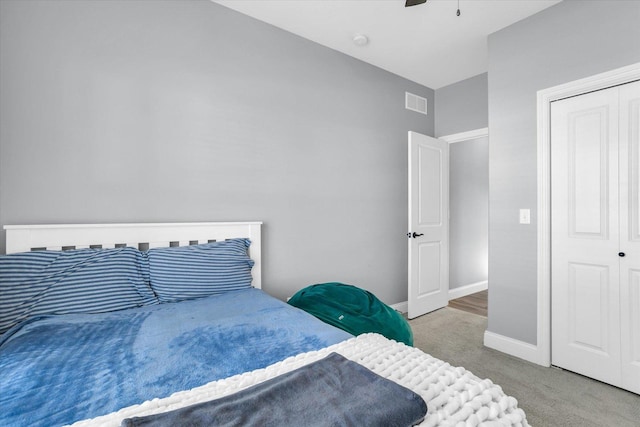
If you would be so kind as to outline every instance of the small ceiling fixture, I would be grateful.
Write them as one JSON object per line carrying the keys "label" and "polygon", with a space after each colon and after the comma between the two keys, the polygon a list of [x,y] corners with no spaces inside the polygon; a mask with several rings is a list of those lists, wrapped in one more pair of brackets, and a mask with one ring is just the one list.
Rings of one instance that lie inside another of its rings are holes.
{"label": "small ceiling fixture", "polygon": [[367,36],[362,34],[356,34],[353,38],[353,42],[358,46],[364,46],[368,44],[369,40]]}

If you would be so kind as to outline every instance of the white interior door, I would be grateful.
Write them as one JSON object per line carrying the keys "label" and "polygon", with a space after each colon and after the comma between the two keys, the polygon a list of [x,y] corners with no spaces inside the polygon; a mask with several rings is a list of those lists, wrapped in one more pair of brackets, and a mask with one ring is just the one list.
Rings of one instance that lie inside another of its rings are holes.
{"label": "white interior door", "polygon": [[640,86],[639,81],[555,102],[551,105],[552,241],[552,364],[559,366],[640,394]]}
{"label": "white interior door", "polygon": [[613,88],[554,102],[551,107],[552,233],[552,364],[616,385],[621,384],[620,343],[619,281],[618,166],[618,106],[617,89]]}
{"label": "white interior door", "polygon": [[447,142],[414,132],[409,132],[409,216],[408,251],[409,255],[408,268],[408,317],[413,318],[448,305],[449,255],[449,147]]}
{"label": "white interior door", "polygon": [[619,101],[620,111],[619,115],[620,187],[620,251],[626,255],[620,258],[620,296],[622,387],[633,392],[640,394],[640,177],[639,173],[640,157],[640,82],[619,86]]}

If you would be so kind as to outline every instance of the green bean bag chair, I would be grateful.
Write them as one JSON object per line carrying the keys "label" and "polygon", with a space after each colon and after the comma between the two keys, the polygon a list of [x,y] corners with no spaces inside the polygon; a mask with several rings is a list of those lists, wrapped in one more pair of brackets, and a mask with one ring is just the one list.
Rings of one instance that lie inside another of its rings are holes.
{"label": "green bean bag chair", "polygon": [[355,335],[372,332],[378,333],[390,339],[413,346],[413,336],[412,331],[408,323],[400,313],[383,303],[371,293],[355,286],[333,282],[312,285],[302,289],[292,296],[288,303],[309,313],[323,321]]}

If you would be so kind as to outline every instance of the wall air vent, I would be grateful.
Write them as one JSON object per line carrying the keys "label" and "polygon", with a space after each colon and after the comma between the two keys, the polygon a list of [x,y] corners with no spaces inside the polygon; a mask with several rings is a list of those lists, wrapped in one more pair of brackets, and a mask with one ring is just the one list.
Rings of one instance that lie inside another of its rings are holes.
{"label": "wall air vent", "polygon": [[413,111],[427,115],[427,99],[408,92],[406,92],[405,101],[405,108]]}

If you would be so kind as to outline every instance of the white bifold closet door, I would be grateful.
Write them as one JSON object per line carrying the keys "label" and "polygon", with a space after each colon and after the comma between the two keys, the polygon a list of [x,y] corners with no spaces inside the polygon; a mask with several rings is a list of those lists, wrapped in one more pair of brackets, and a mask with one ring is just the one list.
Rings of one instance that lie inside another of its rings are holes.
{"label": "white bifold closet door", "polygon": [[552,364],[640,394],[640,174],[640,81],[623,85],[553,102],[551,108],[552,258]]}

